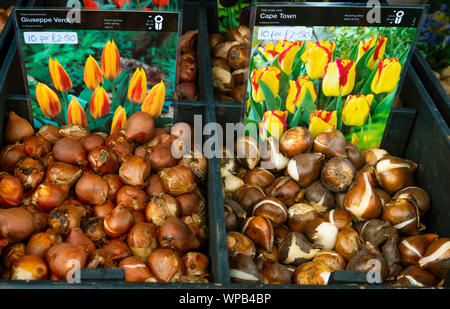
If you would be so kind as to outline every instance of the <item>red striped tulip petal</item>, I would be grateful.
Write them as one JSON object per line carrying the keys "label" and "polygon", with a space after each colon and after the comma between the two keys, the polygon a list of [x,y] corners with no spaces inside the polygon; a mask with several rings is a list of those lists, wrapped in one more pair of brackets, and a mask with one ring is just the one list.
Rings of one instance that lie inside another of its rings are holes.
{"label": "red striped tulip petal", "polygon": [[162,111],[165,99],[165,86],[162,80],[161,82],[152,87],[141,106],[141,110],[149,114],[154,118],[160,117]]}
{"label": "red striped tulip petal", "polygon": [[96,119],[104,115],[109,113],[110,109],[110,102],[106,92],[102,86],[98,86],[94,91],[94,92],[91,98],[90,105],[90,111],[92,116]]}
{"label": "red striped tulip petal", "polygon": [[290,80],[289,83],[290,86],[288,95],[286,99],[286,109],[291,113],[295,113],[295,111],[300,105],[307,91],[309,91],[314,102],[315,102],[317,96],[316,91],[313,84],[306,75],[301,75],[303,76],[299,76],[297,80]]}
{"label": "red striped tulip petal", "polygon": [[333,52],[335,48],[336,44],[333,42],[328,42],[321,41],[317,42],[309,42],[305,51],[302,56],[302,59],[305,63],[306,70],[308,75],[312,80],[323,77],[325,73],[325,68],[327,64],[331,62],[333,57]]}
{"label": "red striped tulip petal", "polygon": [[310,120],[309,129],[311,133],[313,138],[314,138],[319,134],[323,132],[324,132],[330,128],[336,128],[337,124],[337,111],[329,112],[320,110],[316,110],[312,112],[310,116]]}
{"label": "red striped tulip petal", "polygon": [[129,84],[127,95],[129,101],[138,104],[142,103],[145,97],[147,90],[147,82],[146,75],[143,69],[141,68],[137,68],[133,75]]}
{"label": "red striped tulip petal", "polygon": [[377,70],[373,80],[372,79],[371,88],[372,92],[376,94],[383,93],[389,93],[395,90],[399,80],[402,68],[400,62],[396,57],[391,59],[387,58],[379,62]]}
{"label": "red striped tulip petal", "polygon": [[82,126],[86,128],[88,124],[87,123],[86,115],[85,112],[75,97],[72,97],[72,98],[68,107],[67,114],[67,118],[68,124],[74,124]]}
{"label": "red striped tulip petal", "polygon": [[386,47],[387,39],[386,37],[378,36],[379,37],[374,37],[370,38],[365,41],[360,41],[359,46],[357,60],[358,61],[371,47],[376,46],[375,50],[372,56],[368,61],[367,63],[367,67],[371,70],[373,70],[377,65],[379,61],[383,58]]}
{"label": "red striped tulip petal", "polygon": [[120,130],[125,128],[127,123],[126,111],[125,110],[122,106],[119,105],[114,114],[111,127],[111,131],[110,133],[111,135],[120,131]]}
{"label": "red striped tulip petal", "polygon": [[58,91],[63,92],[67,92],[72,89],[72,83],[70,78],[65,70],[58,61],[57,59],[52,59],[50,56],[49,61],[49,65],[48,65],[51,78],[54,86]]}
{"label": "red striped tulip petal", "polygon": [[289,76],[291,73],[293,68],[293,64],[296,54],[300,49],[302,45],[294,44],[296,45],[292,45],[283,51],[280,55],[279,62],[280,66],[284,73],[285,73]]}
{"label": "red striped tulip petal", "polygon": [[263,120],[259,123],[260,137],[264,140],[268,138],[269,134],[275,138],[280,139],[287,125],[286,120],[288,112],[286,111],[274,110],[270,110],[265,112],[263,116]]}
{"label": "red striped tulip petal", "polygon": [[90,90],[94,90],[99,84],[100,82],[103,83],[103,79],[102,72],[96,60],[90,55],[89,56],[86,61],[84,69],[84,81],[86,85]]}
{"label": "red striped tulip petal", "polygon": [[56,117],[61,111],[61,106],[58,97],[54,91],[46,85],[39,82],[36,88],[36,99],[43,113],[47,117]]}
{"label": "red striped tulip petal", "polygon": [[104,47],[102,52],[101,59],[101,67],[104,77],[109,80],[115,80],[119,76],[121,72],[121,68],[120,57],[119,51],[113,39],[112,41],[107,42]]}
{"label": "red striped tulip petal", "polygon": [[325,73],[323,79],[323,93],[327,96],[338,96],[340,91],[342,96],[349,94],[353,89],[355,84],[356,72],[355,68],[357,64],[349,59],[339,59],[334,62],[328,64],[325,69]]}
{"label": "red striped tulip petal", "polygon": [[281,75],[281,71],[276,67],[263,67],[259,69],[254,69],[251,74],[252,93],[253,101],[258,102],[264,101],[264,96],[262,91],[259,85],[258,81],[261,80],[270,88],[275,98],[278,94],[279,88],[279,80]]}
{"label": "red striped tulip petal", "polygon": [[374,97],[373,93],[366,96],[367,95],[360,94],[355,95],[349,95],[347,98],[342,110],[342,120],[345,125],[350,126],[360,126],[364,125],[367,120],[370,110],[370,106]]}

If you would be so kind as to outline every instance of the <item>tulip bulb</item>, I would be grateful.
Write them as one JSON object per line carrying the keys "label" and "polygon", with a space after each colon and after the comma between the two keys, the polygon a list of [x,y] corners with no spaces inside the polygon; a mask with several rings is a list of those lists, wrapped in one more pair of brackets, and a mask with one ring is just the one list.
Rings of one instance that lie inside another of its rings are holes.
{"label": "tulip bulb", "polygon": [[418,265],[423,268],[430,270],[436,275],[441,278],[445,278],[445,277],[450,269],[449,265],[450,255],[450,238],[439,238],[429,245],[426,251],[424,256],[419,261]]}
{"label": "tulip bulb", "polygon": [[250,136],[240,136],[236,141],[236,157],[238,161],[250,170],[256,167],[260,160],[260,154],[258,142]]}
{"label": "tulip bulb", "polygon": [[343,192],[347,191],[350,186],[353,182],[354,178],[356,174],[356,170],[352,164],[348,159],[340,157],[335,157],[326,162],[323,167],[321,173],[321,179],[324,186],[328,189],[334,192]]}
{"label": "tulip bulb", "polygon": [[401,241],[398,247],[401,257],[402,261],[404,265],[412,265],[417,264],[422,257],[423,257],[428,246],[438,238],[438,234],[424,234],[422,235],[412,236],[408,237]]}
{"label": "tulip bulb", "polygon": [[231,257],[229,262],[230,268],[230,276],[231,282],[236,283],[252,283],[254,284],[261,283],[262,279],[258,269],[252,259],[246,255],[240,254]]}
{"label": "tulip bulb", "polygon": [[438,280],[435,275],[431,272],[423,269],[416,265],[412,265],[407,268],[401,273],[397,276],[396,280],[395,285],[404,286],[416,286],[420,287],[427,286],[435,286],[438,284]]}
{"label": "tulip bulb", "polygon": [[387,156],[389,156],[389,154],[386,150],[382,149],[375,148],[371,148],[371,149],[363,151],[363,155],[365,160],[365,165],[372,166],[373,166],[381,159]]}
{"label": "tulip bulb", "polygon": [[402,199],[400,200],[394,200],[386,204],[386,206],[382,214],[382,219],[390,222],[400,233],[408,235],[414,235],[418,234],[419,220],[419,215],[417,212],[417,208],[411,203],[406,200]]}
{"label": "tulip bulb", "polygon": [[355,229],[347,227],[340,230],[337,235],[336,242],[334,250],[340,254],[344,257],[346,261],[349,261],[351,257],[355,254],[361,249],[361,245],[358,233]]}
{"label": "tulip bulb", "polygon": [[302,233],[306,232],[306,229],[309,224],[316,219],[319,218],[319,214],[315,208],[307,204],[302,203],[298,203],[293,205],[288,209],[289,217],[288,225],[291,231]]}
{"label": "tulip bulb", "polygon": [[328,222],[323,222],[316,226],[316,227],[312,233],[310,239],[318,246],[319,246],[324,249],[331,250],[335,248],[335,245],[337,237],[338,231],[337,227],[333,224]]}
{"label": "tulip bulb", "polygon": [[305,198],[307,202],[317,210],[321,214],[333,208],[334,206],[334,197],[332,193],[326,188],[322,185],[321,181],[317,180],[308,186],[305,190]]}
{"label": "tulip bulb", "polygon": [[260,216],[253,216],[248,218],[244,221],[242,229],[242,233],[252,240],[256,246],[259,246],[263,248],[267,251],[271,252],[272,250],[274,239],[274,235],[273,226],[270,220]]}
{"label": "tulip bulb", "polygon": [[236,256],[242,254],[249,256],[253,260],[256,254],[256,249],[255,245],[252,240],[243,234],[235,231],[227,232],[227,249],[229,256]]}
{"label": "tulip bulb", "polygon": [[308,262],[301,265],[295,270],[294,277],[294,281],[296,284],[307,285],[327,285],[330,276],[333,269],[326,264],[314,262]]}
{"label": "tulip bulb", "polygon": [[319,152],[324,154],[327,159],[335,157],[347,157],[345,149],[346,143],[344,135],[338,130],[331,128],[326,131],[317,135],[314,140],[313,147],[314,152]]}
{"label": "tulip bulb", "polygon": [[287,166],[287,172],[291,178],[298,182],[301,187],[306,187],[319,177],[323,159],[325,158],[323,154],[319,153],[306,153],[295,156],[289,162]]}
{"label": "tulip bulb", "polygon": [[322,250],[313,258],[313,262],[325,264],[330,267],[333,271],[341,270],[345,270],[346,264],[346,262],[342,255],[334,251],[330,250]]}
{"label": "tulip bulb", "polygon": [[414,173],[417,168],[417,164],[411,161],[391,156],[386,156],[381,159],[376,163],[375,168],[375,174],[378,182],[383,189],[392,194],[404,188],[409,185],[413,183],[412,177]]}
{"label": "tulip bulb", "polygon": [[24,139],[33,135],[34,134],[34,130],[30,123],[25,119],[17,115],[15,112],[11,111],[9,114],[7,125],[6,125],[4,134],[6,143],[11,144],[18,142]]}
{"label": "tulip bulb", "polygon": [[289,162],[289,158],[286,157],[279,151],[278,140],[274,139],[276,138],[272,136],[265,141],[263,148],[264,147],[261,153],[262,162],[261,163],[261,167],[273,172],[280,171],[285,169]]}
{"label": "tulip bulb", "polygon": [[429,211],[430,207],[430,197],[428,193],[423,189],[418,187],[411,186],[403,189],[399,191],[395,194],[393,198],[394,200],[399,199],[403,199],[412,200],[413,203],[417,206],[420,211],[421,214],[424,214]]}
{"label": "tulip bulb", "polygon": [[305,235],[297,232],[291,232],[286,238],[281,245],[279,249],[279,258],[281,263],[286,264],[298,266],[299,265],[314,258],[320,250],[317,246],[309,242]]}

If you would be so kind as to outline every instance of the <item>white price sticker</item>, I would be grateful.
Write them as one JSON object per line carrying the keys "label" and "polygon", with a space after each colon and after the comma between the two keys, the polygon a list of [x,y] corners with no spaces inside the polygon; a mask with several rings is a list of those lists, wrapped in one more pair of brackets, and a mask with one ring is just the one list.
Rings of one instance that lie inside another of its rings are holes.
{"label": "white price sticker", "polygon": [[78,44],[78,38],[76,32],[24,32],[24,39],[26,44]]}
{"label": "white price sticker", "polygon": [[259,27],[258,32],[258,40],[286,40],[295,42],[296,41],[311,40],[313,28],[296,26],[294,27],[286,27],[274,26],[272,27]]}

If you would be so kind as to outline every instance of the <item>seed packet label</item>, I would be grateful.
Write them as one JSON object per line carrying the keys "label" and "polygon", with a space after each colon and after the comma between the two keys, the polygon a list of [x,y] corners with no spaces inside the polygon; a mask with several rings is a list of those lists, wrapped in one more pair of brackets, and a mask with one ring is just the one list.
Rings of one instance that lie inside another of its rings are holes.
{"label": "seed packet label", "polygon": [[76,32],[24,32],[23,34],[24,38],[24,42],[27,44],[78,44],[78,36]]}
{"label": "seed packet label", "polygon": [[176,81],[177,53],[179,37],[180,12],[89,10],[49,9],[16,9],[15,22],[17,29],[23,73],[26,78],[26,86],[29,97],[30,117],[36,129],[49,123],[59,127],[69,124],[77,124],[94,131],[100,131],[110,134],[117,132],[124,128],[129,117],[138,110],[152,114],[158,127],[173,122],[173,110],[172,106]]}
{"label": "seed packet label", "polygon": [[340,130],[347,141],[356,145],[362,150],[380,146],[392,105],[398,97],[406,70],[424,17],[425,6],[389,6],[367,7],[363,5],[328,4],[253,5],[250,20],[252,37],[247,88],[246,107],[243,112],[243,119],[247,134],[262,141],[274,136],[278,140],[287,129],[297,126],[308,127],[313,137],[331,128]]}

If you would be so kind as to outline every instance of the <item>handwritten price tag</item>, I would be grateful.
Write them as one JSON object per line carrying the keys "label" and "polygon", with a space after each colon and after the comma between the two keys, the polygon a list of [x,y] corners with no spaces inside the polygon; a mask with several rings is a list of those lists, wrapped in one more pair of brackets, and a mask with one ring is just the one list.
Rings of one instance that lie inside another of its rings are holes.
{"label": "handwritten price tag", "polygon": [[78,38],[76,32],[24,32],[24,39],[26,44],[78,44]]}
{"label": "handwritten price tag", "polygon": [[275,26],[273,27],[259,27],[258,32],[258,40],[286,40],[295,42],[296,41],[307,40],[311,40],[313,28],[303,27],[279,27]]}

